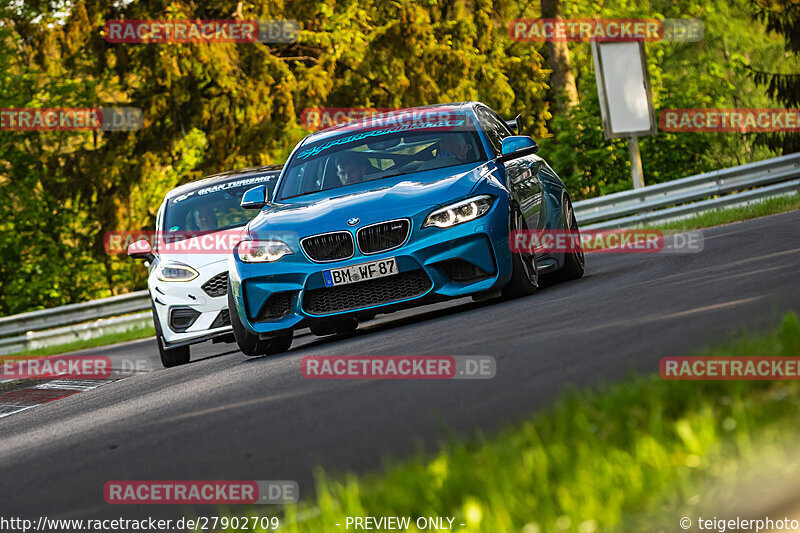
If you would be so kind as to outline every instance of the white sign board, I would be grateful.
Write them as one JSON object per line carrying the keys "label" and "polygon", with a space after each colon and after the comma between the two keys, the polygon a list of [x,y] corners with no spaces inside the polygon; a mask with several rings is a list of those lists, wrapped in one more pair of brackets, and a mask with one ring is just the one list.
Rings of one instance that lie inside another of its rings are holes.
{"label": "white sign board", "polygon": [[601,110],[606,138],[626,137],[656,134],[656,125],[644,48],[644,44],[640,41],[632,42],[593,42],[592,47],[598,91],[600,98]]}

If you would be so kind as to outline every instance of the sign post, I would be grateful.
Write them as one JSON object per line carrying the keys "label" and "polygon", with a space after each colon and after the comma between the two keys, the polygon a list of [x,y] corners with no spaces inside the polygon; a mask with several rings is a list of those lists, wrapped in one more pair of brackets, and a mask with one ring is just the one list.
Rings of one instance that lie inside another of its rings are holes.
{"label": "sign post", "polygon": [[637,135],[631,135],[628,138],[629,160],[630,158],[633,185],[634,189],[644,187],[644,181],[641,157]]}
{"label": "sign post", "polygon": [[643,41],[617,42],[600,42],[595,41],[591,43],[605,139],[626,137],[628,142],[632,179],[634,188],[644,187],[644,181],[641,158],[638,142],[639,136],[655,134],[657,131],[644,45]]}

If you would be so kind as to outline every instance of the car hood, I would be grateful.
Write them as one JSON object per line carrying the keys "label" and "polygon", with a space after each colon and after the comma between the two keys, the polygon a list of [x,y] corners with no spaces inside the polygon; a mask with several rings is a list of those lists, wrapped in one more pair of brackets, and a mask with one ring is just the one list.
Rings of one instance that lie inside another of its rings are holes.
{"label": "car hood", "polygon": [[359,225],[412,215],[424,208],[443,205],[466,197],[494,166],[486,162],[482,162],[411,174],[369,182],[344,188],[337,194],[337,190],[316,193],[301,197],[288,199],[264,209],[249,225],[250,234],[254,238],[276,230],[297,232],[299,236],[346,228],[348,219],[359,218]]}

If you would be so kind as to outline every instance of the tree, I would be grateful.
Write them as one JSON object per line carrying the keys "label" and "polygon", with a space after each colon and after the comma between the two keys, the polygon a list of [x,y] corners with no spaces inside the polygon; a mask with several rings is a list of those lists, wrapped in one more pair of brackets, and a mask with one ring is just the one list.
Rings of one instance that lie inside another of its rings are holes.
{"label": "tree", "polygon": [[[800,2],[780,2],[776,0],[762,0],[754,5],[753,17],[765,23],[768,30],[782,35],[785,39],[786,56],[782,66],[794,69],[796,72],[776,72],[757,67],[752,69],[755,82],[766,87],[768,94],[790,109],[800,109],[800,75],[796,71],[800,66]],[[800,152],[800,133],[775,133],[760,135],[756,141],[784,153]]]}
{"label": "tree", "polygon": [[[573,107],[579,103],[579,98],[571,63],[569,49],[566,42],[558,41],[548,41],[546,45],[548,63],[553,72],[550,78],[551,93],[554,97],[556,109],[563,112]],[[541,0],[541,6],[542,18],[562,18],[560,0]]]}
{"label": "tree", "polygon": [[[290,2],[226,0],[210,3],[181,0],[110,2],[91,0],[65,2],[33,1],[0,7],[1,107],[85,107],[111,105],[138,107],[143,111],[144,127],[138,132],[1,132],[0,146],[0,315],[96,298],[143,287],[146,272],[140,264],[104,253],[103,235],[110,230],[152,229],[158,204],[169,189],[208,174],[250,165],[281,162],[307,133],[298,124],[302,109],[317,106],[360,106],[405,107],[457,100],[482,100],[508,116],[527,111],[527,126],[535,135],[545,135],[546,77],[540,54],[532,47],[513,54],[505,26],[514,5],[507,0],[447,0],[437,3],[421,0],[378,1],[298,0]],[[119,44],[107,42],[100,31],[108,19],[227,19],[233,16],[254,20],[298,19],[302,29],[299,42],[287,44]]]}

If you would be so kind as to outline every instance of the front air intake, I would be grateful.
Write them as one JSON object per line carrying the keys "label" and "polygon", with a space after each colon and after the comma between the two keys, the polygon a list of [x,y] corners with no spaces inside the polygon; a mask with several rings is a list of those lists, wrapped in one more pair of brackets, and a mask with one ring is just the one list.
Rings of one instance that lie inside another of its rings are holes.
{"label": "front air intake", "polygon": [[169,327],[175,332],[180,333],[184,332],[193,325],[201,313],[194,309],[189,307],[171,307],[169,313]]}
{"label": "front air intake", "polygon": [[227,293],[227,289],[228,271],[216,275],[204,283],[201,288],[209,297],[216,297],[225,296]]}
{"label": "front air intake", "polygon": [[400,273],[396,275],[345,285],[318,289],[306,290],[303,299],[303,308],[307,313],[315,315],[322,315],[359,309],[396,302],[421,296],[430,290],[432,283],[427,274],[423,270],[419,269]]}
{"label": "front air intake", "polygon": [[255,320],[257,322],[272,321],[280,319],[286,316],[291,312],[295,291],[285,291],[271,294],[260,310]]}

